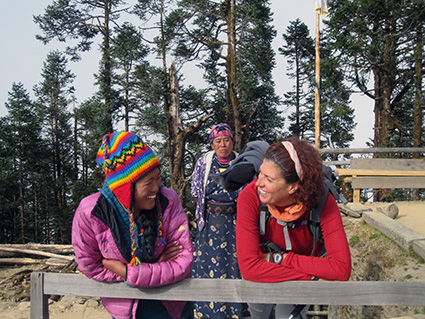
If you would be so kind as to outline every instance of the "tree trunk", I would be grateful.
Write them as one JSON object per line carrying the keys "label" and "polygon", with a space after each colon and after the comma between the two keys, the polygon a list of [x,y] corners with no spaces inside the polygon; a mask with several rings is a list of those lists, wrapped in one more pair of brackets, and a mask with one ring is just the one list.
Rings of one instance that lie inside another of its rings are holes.
{"label": "tree trunk", "polygon": [[230,106],[229,108],[232,112],[234,124],[234,147],[238,152],[242,147],[245,140],[243,122],[244,124],[243,116],[239,109],[239,103],[237,95],[236,53],[236,41],[235,18],[235,0],[230,0],[228,9],[227,24],[228,50],[227,61],[226,65],[227,69],[228,89],[228,99]]}
{"label": "tree trunk", "polygon": [[[22,164],[23,166],[22,155],[23,154],[19,154],[19,200],[20,206],[19,204],[20,221],[20,225],[21,243],[25,243],[25,232],[24,227],[25,223],[24,214],[24,207],[25,203],[24,198],[24,192],[23,190],[24,188],[23,171]],[[19,141],[19,145],[21,145],[22,144],[20,138]]]}
{"label": "tree trunk", "polygon": [[67,255],[72,254],[74,253],[73,246],[71,245],[66,245],[32,244],[2,244],[4,245],[0,245],[0,250],[1,252],[1,248],[7,248],[16,250],[16,252],[20,253],[20,250],[32,250],[48,252],[55,254],[63,254]]}
{"label": "tree trunk", "polygon": [[44,264],[46,263],[46,259],[42,259],[24,258],[0,258],[0,264],[13,265],[25,265],[40,264]]}
{"label": "tree trunk", "polygon": [[103,90],[104,96],[105,109],[107,114],[106,133],[113,133],[113,124],[112,120],[113,116],[113,110],[111,94],[111,88],[112,66],[110,52],[110,36],[109,23],[111,11],[111,1],[104,1],[104,22],[102,30],[103,36],[103,45],[102,49],[103,55],[102,59],[104,64],[104,69],[102,73],[102,81],[104,86]]}
{"label": "tree trunk", "polygon": [[16,253],[43,256],[64,259],[71,261],[75,259],[75,257],[51,253],[42,251],[25,249],[18,249],[6,247],[2,246],[0,246],[0,251],[8,252],[12,252]]}
{"label": "tree trunk", "polygon": [[37,189],[38,188],[34,187],[34,205],[33,209],[34,219],[34,239],[37,243],[39,239],[38,236],[39,232],[38,227],[38,194]]}
{"label": "tree trunk", "polygon": [[[422,59],[423,55],[423,47],[424,43],[423,38],[423,31],[422,22],[419,18],[416,23],[416,37],[415,60],[415,91],[414,112],[413,143],[413,147],[420,147],[422,143],[422,128],[423,120],[422,122],[423,112],[422,91],[423,71],[422,73],[423,65]],[[412,200],[419,200],[419,189],[414,189],[412,193]],[[421,159],[421,153],[413,153],[413,158]]]}
{"label": "tree trunk", "polygon": [[[374,147],[380,147],[382,142],[381,134],[382,120],[382,109],[383,109],[382,105],[381,82],[380,73],[378,69],[374,69],[373,71],[374,77],[374,95],[375,99],[374,106],[375,119],[374,132]],[[374,158],[378,156],[378,154],[374,154]]]}
{"label": "tree trunk", "polygon": [[184,158],[185,144],[184,139],[180,132],[182,132],[182,123],[180,113],[178,80],[177,78],[174,60],[170,69],[170,104],[168,116],[169,138],[169,154],[171,173],[170,180],[171,186],[178,194],[181,200],[184,196],[184,189],[187,184],[185,181],[184,170]]}
{"label": "tree trunk", "polygon": [[73,182],[76,182],[78,179],[78,157],[79,159],[78,152],[78,116],[77,112],[74,107],[74,124],[73,131],[74,129],[73,135],[74,133],[73,152]]}
{"label": "tree trunk", "polygon": [[179,93],[178,79],[175,68],[174,60],[170,69],[170,94],[171,94],[169,111],[167,115],[167,125],[169,132],[168,140],[170,165],[171,174],[170,179],[171,188],[175,190],[179,196],[184,207],[186,202],[185,191],[186,187],[190,180],[185,176],[185,145],[187,137],[192,134],[200,128],[200,126],[214,115],[207,115],[197,120],[197,122],[190,124],[188,127],[184,128],[180,114]]}

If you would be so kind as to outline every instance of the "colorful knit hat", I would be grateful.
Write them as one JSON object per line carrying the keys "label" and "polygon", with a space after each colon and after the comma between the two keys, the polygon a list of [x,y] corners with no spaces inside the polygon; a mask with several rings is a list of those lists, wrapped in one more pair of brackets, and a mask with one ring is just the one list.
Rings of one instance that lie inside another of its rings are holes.
{"label": "colorful knit hat", "polygon": [[104,136],[100,147],[98,151],[96,161],[103,169],[108,184],[110,189],[125,208],[130,209],[131,193],[131,186],[134,181],[146,175],[156,168],[159,168],[160,163],[153,151],[134,134],[129,132],[118,132]]}
{"label": "colorful knit hat", "polygon": [[225,123],[221,123],[216,125],[210,130],[208,141],[208,142],[210,145],[213,140],[214,139],[219,136],[228,136],[232,138],[233,139],[234,137],[233,132],[229,125]]}

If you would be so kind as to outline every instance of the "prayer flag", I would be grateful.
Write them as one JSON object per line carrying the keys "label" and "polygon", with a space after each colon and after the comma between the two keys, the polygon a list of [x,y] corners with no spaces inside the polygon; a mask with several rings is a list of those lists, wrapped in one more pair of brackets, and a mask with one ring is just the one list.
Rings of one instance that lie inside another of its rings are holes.
{"label": "prayer flag", "polygon": [[327,1],[325,0],[316,0],[316,12],[317,12],[323,15],[327,15],[328,14]]}

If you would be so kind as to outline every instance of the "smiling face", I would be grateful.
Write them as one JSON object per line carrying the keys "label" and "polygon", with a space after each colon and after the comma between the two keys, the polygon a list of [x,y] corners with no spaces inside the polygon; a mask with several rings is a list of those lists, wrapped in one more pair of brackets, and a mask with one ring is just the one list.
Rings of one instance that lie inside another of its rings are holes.
{"label": "smiling face", "polygon": [[155,205],[155,201],[157,193],[161,185],[161,179],[160,172],[158,167],[151,172],[147,175],[142,178],[135,183],[134,188],[133,208],[137,210],[149,210],[153,209]]}
{"label": "smiling face", "polygon": [[232,151],[233,147],[233,141],[231,137],[222,135],[224,136],[219,136],[213,139],[211,143],[211,146],[213,150],[214,150],[218,157],[223,158],[228,158],[230,155]]}
{"label": "smiling face", "polygon": [[294,204],[294,194],[297,189],[297,183],[292,184],[288,184],[283,177],[282,174],[281,168],[273,162],[268,160],[264,160],[260,168],[260,173],[258,178],[256,182],[256,186],[259,192],[260,200],[265,204],[271,204],[279,207],[283,207],[288,206]]}

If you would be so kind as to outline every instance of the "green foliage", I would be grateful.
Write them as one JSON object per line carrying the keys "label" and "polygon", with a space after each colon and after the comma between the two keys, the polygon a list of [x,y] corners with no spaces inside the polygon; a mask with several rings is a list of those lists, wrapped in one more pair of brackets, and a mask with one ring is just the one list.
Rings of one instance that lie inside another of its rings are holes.
{"label": "green foliage", "polygon": [[34,228],[34,223],[38,207],[34,204],[37,194],[37,178],[43,175],[45,168],[42,158],[48,153],[41,137],[41,128],[35,112],[34,106],[22,83],[13,83],[8,100],[5,105],[9,113],[3,120],[2,135],[2,142],[6,143],[2,147],[2,152],[7,155],[1,163],[5,169],[0,188],[4,190],[1,197],[2,201],[1,209],[4,217],[0,222],[3,228],[2,239],[6,242],[18,242],[23,243],[29,240],[33,240],[37,235]]}
{"label": "green foliage", "polygon": [[[231,33],[232,27],[229,17],[233,14],[228,2],[222,2],[220,6],[208,1],[192,1],[187,0],[179,2],[179,7],[169,15],[167,22],[169,29],[173,30],[175,47],[174,54],[181,59],[188,60],[201,60],[200,66],[204,69],[204,80],[208,83],[212,101],[211,105],[214,116],[212,123],[224,122],[233,123],[238,120],[239,115],[245,127],[242,138],[245,142],[252,139],[263,139],[274,142],[280,132],[275,129],[283,127],[283,120],[276,108],[279,100],[275,94],[271,74],[275,62],[271,43],[275,35],[275,31],[271,23],[271,13],[266,1],[248,0],[236,2],[235,15],[235,53],[230,48],[229,40],[233,37]],[[232,96],[230,86],[235,88],[236,96]],[[235,83],[228,83],[232,77],[236,78]],[[235,59],[235,74],[233,74],[233,59]],[[238,115],[234,114],[234,107],[238,108]]]}
{"label": "green foliage", "polygon": [[139,92],[137,84],[137,79],[134,70],[138,65],[143,63],[149,51],[148,47],[142,43],[142,35],[136,28],[136,27],[127,22],[120,26],[115,28],[116,36],[112,38],[111,53],[114,65],[116,71],[113,76],[113,82],[117,87],[123,108],[118,120],[124,120],[125,126],[125,130],[129,131],[130,119],[131,114],[137,106],[137,93]]}
{"label": "green foliage", "polygon": [[[161,157],[163,182],[170,186],[170,175],[173,170],[170,130],[175,127],[184,133],[184,180],[188,181],[195,162],[208,148],[206,141],[210,127],[219,122],[235,123],[240,120],[243,144],[249,140],[262,139],[270,143],[289,135],[297,135],[312,140],[314,135],[314,42],[306,25],[299,19],[292,21],[283,35],[286,44],[278,51],[287,58],[288,66],[286,75],[293,80],[293,88],[284,95],[283,105],[289,110],[289,131],[283,131],[284,119],[276,107],[282,102],[276,94],[271,74],[276,62],[271,45],[275,35],[269,3],[264,0],[237,0],[234,13],[230,10],[229,1],[186,0],[177,1],[147,0],[134,1],[125,6],[122,0],[95,1],[53,0],[43,14],[33,17],[43,33],[36,37],[46,44],[55,39],[67,43],[66,55],[77,62],[80,53],[89,50],[96,37],[101,36],[99,70],[95,80],[100,89],[82,103],[76,103],[72,83],[74,76],[67,68],[67,58],[58,51],[49,53],[41,71],[42,81],[34,87],[35,102],[31,99],[21,83],[12,85],[7,104],[8,116],[0,119],[0,208],[2,213],[0,242],[36,241],[41,242],[69,242],[72,214],[80,200],[97,189],[102,184],[103,176],[95,162],[96,153],[103,135],[118,127],[138,133]],[[320,41],[321,63],[321,147],[347,147],[353,139],[354,113],[349,100],[355,88],[376,100],[375,111],[378,117],[383,116],[382,92],[389,92],[389,127],[385,146],[411,146],[416,135],[414,122],[422,113],[414,116],[413,109],[422,95],[414,90],[424,79],[417,77],[414,67],[418,53],[415,48],[421,47],[419,32],[423,26],[425,11],[422,0],[395,1],[347,0],[332,0]],[[179,115],[182,121],[177,123],[170,112],[171,98],[169,68],[171,58],[175,61],[178,79]],[[196,65],[206,83],[206,88],[185,85],[185,68],[189,62]],[[183,192],[183,204],[192,212],[195,206],[187,187]],[[133,25],[118,18],[129,12],[141,20]],[[349,245],[358,245],[360,238],[352,237]],[[161,63],[150,62],[153,54]],[[395,191],[393,199],[404,195]]]}
{"label": "green foliage", "polygon": [[[417,51],[419,47],[423,48],[423,41],[422,36],[424,11],[423,1],[404,1],[364,0],[358,1],[334,0],[329,11],[330,18],[326,22],[326,36],[333,51],[333,56],[338,58],[340,64],[345,66],[346,79],[366,95],[375,100],[374,110],[376,119],[375,146],[396,147],[406,146],[412,139],[413,134],[421,135],[420,131],[413,132],[413,122],[411,118],[413,111],[413,101],[414,81],[423,81],[422,76],[415,75],[414,56],[421,53]],[[421,26],[418,30],[416,20]]]}
{"label": "green foliage", "polygon": [[352,247],[356,246],[360,241],[360,238],[357,236],[352,236],[349,240],[349,246]]}
{"label": "green foliage", "polygon": [[[49,137],[46,140],[47,153],[46,160],[49,166],[46,176],[48,176],[51,184],[48,188],[50,193],[46,195],[49,199],[45,206],[48,207],[48,216],[49,220],[45,223],[44,231],[55,237],[54,241],[63,243],[70,242],[70,229],[72,214],[71,204],[68,198],[71,187],[76,178],[77,173],[77,168],[73,162],[73,146],[74,141],[73,134],[71,127],[71,115],[68,110],[68,106],[73,102],[73,98],[72,94],[74,90],[72,83],[75,76],[71,72],[66,69],[67,63],[67,59],[60,53],[56,51],[49,53],[42,69],[42,82],[34,87],[34,91],[37,98],[36,103],[39,119],[43,124],[43,131],[44,135]],[[44,183],[48,184],[47,179]]]}
{"label": "green foliage", "polygon": [[[291,134],[310,140],[315,140],[315,81],[315,53],[313,40],[311,39],[309,30],[306,25],[298,19],[291,22],[287,29],[287,33],[282,35],[286,44],[278,50],[281,54],[288,58],[287,76],[294,80],[293,90],[285,94],[284,104],[289,108],[296,109],[289,116],[290,124],[289,129]],[[339,60],[333,57],[332,51],[327,42],[322,40],[321,45],[320,75],[321,79],[320,87],[322,94],[320,105],[320,131],[322,147],[347,147],[354,138],[352,131],[355,127],[353,116],[354,111],[349,105],[350,92],[344,83],[345,79]]]}

